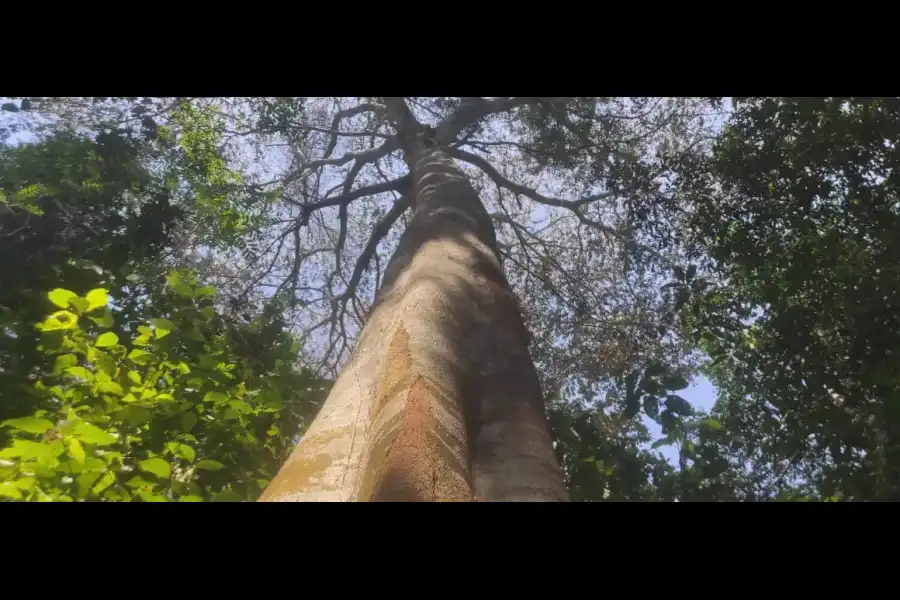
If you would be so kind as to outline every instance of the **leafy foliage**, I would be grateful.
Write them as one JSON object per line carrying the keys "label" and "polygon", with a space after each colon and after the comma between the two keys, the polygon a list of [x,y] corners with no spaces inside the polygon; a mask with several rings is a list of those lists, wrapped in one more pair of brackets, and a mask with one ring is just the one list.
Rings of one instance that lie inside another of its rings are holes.
{"label": "leafy foliage", "polygon": [[709,286],[695,292],[685,310],[685,324],[715,359],[709,370],[722,394],[716,412],[736,442],[740,440],[758,476],[775,486],[766,493],[779,495],[778,487],[786,481],[812,488],[817,498],[900,499],[900,454],[898,450],[900,385],[898,291],[900,256],[899,172],[900,102],[895,98],[743,98],[711,155],[686,167],[683,192],[697,206],[685,219],[695,252],[709,255]]}
{"label": "leafy foliage", "polygon": [[172,242],[173,233],[184,212],[170,203],[171,196],[163,181],[151,172],[148,156],[149,149],[138,140],[116,133],[102,133],[93,139],[61,130],[39,143],[0,148],[0,197],[6,200],[0,207],[0,325],[5,333],[0,338],[0,418],[29,410],[19,384],[28,380],[32,369],[42,364],[44,357],[36,351],[37,339],[33,324],[44,316],[46,291],[53,288],[90,289],[105,285],[114,290],[111,280],[151,270]]}
{"label": "leafy foliage", "polygon": [[55,289],[47,295],[55,310],[36,326],[41,334],[41,350],[53,359],[53,370],[41,374],[32,389],[33,415],[3,421],[9,439],[0,454],[0,494],[16,500],[70,501],[74,500],[219,501],[255,499],[280,466],[314,400],[322,396],[326,385],[307,372],[293,372],[298,345],[266,317],[244,327],[227,327],[216,313],[213,288],[199,285],[192,276],[174,271],[167,279],[165,292],[152,305],[168,307],[159,316],[137,326],[110,331],[114,324],[106,289],[90,290],[83,298],[66,289]]}

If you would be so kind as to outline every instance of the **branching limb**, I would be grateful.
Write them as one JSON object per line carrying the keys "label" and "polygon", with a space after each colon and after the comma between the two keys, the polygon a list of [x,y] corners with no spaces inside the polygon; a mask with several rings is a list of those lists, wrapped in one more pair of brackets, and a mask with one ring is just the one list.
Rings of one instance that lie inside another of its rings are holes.
{"label": "branching limb", "polygon": [[387,234],[399,218],[412,204],[413,194],[407,193],[394,203],[391,208],[378,222],[374,227],[372,233],[359,257],[356,262],[353,273],[346,289],[341,295],[342,300],[345,301],[356,293],[356,289],[373,256],[377,255],[377,245]]}
{"label": "branching limb", "polygon": [[516,97],[512,98],[499,98],[491,100],[476,97],[465,99],[452,114],[438,124],[435,129],[435,141],[442,146],[446,146],[456,141],[458,135],[465,127],[490,115],[508,111],[517,107],[535,103],[537,98]]}
{"label": "branching limb", "polygon": [[326,150],[323,155],[323,159],[329,159],[338,142],[338,138],[342,135],[347,136],[353,135],[379,137],[379,134],[365,132],[352,134],[348,133],[343,133],[339,131],[340,124],[344,119],[352,117],[365,112],[383,112],[384,107],[380,105],[372,103],[365,103],[354,107],[340,111],[334,116],[331,127],[331,131],[326,131],[333,134]]}
{"label": "branching limb", "polygon": [[338,158],[321,159],[309,162],[285,178],[284,184],[297,179],[307,176],[314,171],[325,166],[340,166],[355,160],[362,164],[367,164],[375,161],[398,149],[399,145],[396,137],[390,137],[382,144],[376,148],[362,152],[350,152]]}
{"label": "branching limb", "polygon": [[350,191],[337,196],[310,203],[304,203],[293,200],[293,204],[301,206],[307,211],[311,213],[322,208],[333,206],[340,206],[362,197],[373,195],[390,191],[400,191],[406,187],[411,178],[407,175],[396,179],[367,186]]}
{"label": "branching limb", "polygon": [[502,175],[487,161],[481,157],[457,148],[458,149],[448,149],[448,154],[453,157],[477,166],[498,185],[514,193],[523,195],[541,204],[565,208],[574,212],[583,222],[608,233],[618,235],[615,229],[597,222],[584,218],[580,210],[584,206],[602,199],[612,196],[613,192],[608,191],[576,200],[563,200],[544,196],[532,189],[513,182]]}

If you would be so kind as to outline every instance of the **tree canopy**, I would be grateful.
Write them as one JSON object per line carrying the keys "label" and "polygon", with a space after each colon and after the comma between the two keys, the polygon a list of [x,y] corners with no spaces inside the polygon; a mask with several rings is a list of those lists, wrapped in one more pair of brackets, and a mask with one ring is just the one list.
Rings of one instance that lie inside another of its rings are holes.
{"label": "tree canopy", "polygon": [[[574,500],[895,500],[900,486],[893,396],[898,394],[896,320],[898,200],[896,166],[900,103],[896,98],[634,98],[430,97],[402,99],[428,137],[464,168],[494,224],[504,269],[521,306],[569,492]],[[385,98],[121,98],[14,98],[4,104],[0,128],[29,140],[7,139],[0,151],[0,372],[0,485],[10,499],[255,499],[315,412],[317,403],[349,357],[411,211],[410,176]],[[685,388],[703,374],[720,394],[712,410],[702,411],[683,398]],[[662,447],[677,449],[678,459],[666,460]]]}

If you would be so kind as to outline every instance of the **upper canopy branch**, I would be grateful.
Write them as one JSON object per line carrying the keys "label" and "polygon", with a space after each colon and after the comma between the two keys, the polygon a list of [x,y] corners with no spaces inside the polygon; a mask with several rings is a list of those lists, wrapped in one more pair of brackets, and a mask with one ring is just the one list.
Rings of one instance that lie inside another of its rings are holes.
{"label": "upper canopy branch", "polygon": [[301,206],[304,211],[308,213],[327,207],[334,206],[345,206],[350,202],[362,197],[392,191],[396,191],[401,192],[406,189],[410,181],[409,175],[406,175],[393,180],[373,184],[343,193],[337,196],[307,203],[292,201],[292,203]]}
{"label": "upper canopy branch", "polygon": [[542,204],[569,209],[575,213],[582,222],[598,229],[614,235],[619,234],[615,229],[592,220],[586,218],[581,212],[581,208],[593,202],[612,196],[613,192],[609,191],[589,196],[576,200],[564,200],[545,196],[528,187],[516,183],[508,179],[498,172],[488,161],[481,157],[463,150],[456,148],[446,150],[450,156],[477,166],[496,184],[514,193],[522,195]]}
{"label": "upper canopy branch", "polygon": [[328,146],[323,156],[324,159],[328,159],[334,150],[338,142],[340,136],[362,136],[366,135],[379,136],[375,133],[358,132],[350,133],[340,132],[339,128],[341,123],[344,119],[352,117],[365,112],[373,112],[377,114],[383,113],[384,107],[380,105],[372,103],[364,103],[357,106],[342,110],[335,114],[332,122],[331,129],[332,136]]}

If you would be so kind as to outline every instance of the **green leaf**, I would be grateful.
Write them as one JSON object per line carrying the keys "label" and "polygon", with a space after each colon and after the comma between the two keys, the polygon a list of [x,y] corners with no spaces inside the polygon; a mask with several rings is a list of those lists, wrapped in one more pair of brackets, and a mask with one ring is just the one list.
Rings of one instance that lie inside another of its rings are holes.
{"label": "green leaf", "polygon": [[107,393],[121,396],[124,394],[124,390],[120,384],[110,381],[100,383],[96,386],[96,390],[101,393]]}
{"label": "green leaf", "polygon": [[130,496],[127,492],[110,488],[103,495],[103,497],[112,501],[117,501],[130,500]]}
{"label": "green leaf", "polygon": [[84,497],[90,492],[91,487],[101,474],[96,471],[91,472],[84,472],[76,479],[76,492],[79,497]]}
{"label": "green leaf", "polygon": [[79,422],[72,431],[72,435],[81,441],[99,446],[105,446],[113,444],[117,442],[118,438],[94,425],[86,422]]}
{"label": "green leaf", "polygon": [[241,502],[244,500],[238,494],[231,490],[224,490],[216,494],[215,494],[212,500],[214,502]]}
{"label": "green leaf", "polygon": [[25,417],[21,418],[16,418],[7,420],[2,423],[2,426],[9,427],[35,434],[42,434],[53,427],[53,423],[47,419],[32,417]]}
{"label": "green leaf", "polygon": [[76,460],[79,465],[84,465],[85,461],[85,450],[79,441],[74,438],[69,438],[65,440],[69,455]]}
{"label": "green leaf", "polygon": [[229,406],[237,412],[241,414],[248,414],[252,412],[253,408],[246,402],[242,400],[233,400],[229,402]]}
{"label": "green leaf", "polygon": [[166,479],[170,477],[171,469],[169,463],[163,459],[158,457],[156,458],[147,459],[139,462],[139,467],[141,471],[148,472],[162,479]]}
{"label": "green leaf", "polygon": [[61,308],[65,309],[69,307],[68,303],[70,299],[79,297],[74,292],[61,288],[56,288],[48,293],[49,300],[55,305]]}
{"label": "green leaf", "polygon": [[723,426],[721,422],[713,418],[708,418],[700,421],[700,425],[708,428],[714,430],[719,430],[723,428]]}
{"label": "green leaf", "polygon": [[139,406],[128,406],[125,410],[125,417],[128,424],[134,426],[142,425],[150,420],[151,416],[151,411],[147,408]]}
{"label": "green leaf", "polygon": [[228,401],[228,396],[220,392],[212,391],[206,393],[203,399],[206,402],[212,402],[215,404],[220,404]]}
{"label": "green leaf", "polygon": [[24,460],[35,459],[38,463],[47,465],[51,464],[57,454],[57,448],[62,448],[61,444],[58,445],[34,442],[27,440],[14,439],[11,447],[4,448],[0,453],[0,458],[9,458],[18,457]]}
{"label": "green leaf", "polygon": [[7,497],[17,500],[21,499],[22,495],[20,490],[11,482],[2,482],[0,485],[0,496]]}
{"label": "green leaf", "polygon": [[106,467],[106,463],[102,459],[90,456],[88,456],[85,461],[83,471],[90,471],[97,472],[102,471]]}
{"label": "green leaf", "polygon": [[125,485],[132,488],[151,488],[157,483],[147,480],[137,474],[126,482]]}
{"label": "green leaf", "polygon": [[194,448],[185,444],[180,444],[176,452],[189,462],[193,462],[196,458],[196,452]]}
{"label": "green leaf", "polygon": [[151,324],[155,329],[157,339],[160,339],[166,336],[170,333],[175,330],[175,325],[170,320],[160,318],[151,320]]}
{"label": "green leaf", "polygon": [[104,473],[93,487],[92,490],[93,493],[99,495],[106,489],[116,481],[115,473],[108,471]]}
{"label": "green leaf", "polygon": [[33,490],[38,480],[34,477],[27,477],[25,478],[16,480],[12,482],[14,486],[21,490],[28,491]]}
{"label": "green leaf", "polygon": [[174,291],[178,294],[185,297],[189,298],[193,296],[193,289],[189,285],[182,283],[178,283],[173,286]]}
{"label": "green leaf", "polygon": [[55,351],[61,349],[65,338],[64,332],[60,330],[43,332],[40,337],[40,349],[44,351]]}
{"label": "green leaf", "polygon": [[144,502],[166,502],[168,501],[165,496],[146,491],[140,491],[138,494]]}
{"label": "green leaf", "polygon": [[141,349],[134,349],[128,354],[128,359],[137,364],[146,364],[153,360],[154,356],[152,353],[145,351]]}
{"label": "green leaf", "polygon": [[78,297],[69,300],[70,306],[75,309],[78,314],[83,314],[88,309],[89,303],[86,299]]}
{"label": "green leaf", "polygon": [[198,421],[198,417],[192,412],[188,412],[182,415],[181,420],[180,427],[182,432],[188,433],[197,425]]}
{"label": "green leaf", "polygon": [[217,471],[222,469],[226,466],[219,462],[214,460],[206,459],[207,460],[202,460],[196,463],[195,468],[200,470]]}
{"label": "green leaf", "polygon": [[189,495],[185,496],[181,496],[178,500],[178,502],[202,502],[204,501],[201,496],[193,495]]}
{"label": "green leaf", "polygon": [[69,311],[62,310],[51,314],[38,326],[43,332],[50,332],[60,330],[67,330],[76,328],[78,324],[78,315]]}
{"label": "green leaf", "polygon": [[112,346],[118,343],[119,338],[115,333],[111,332],[107,332],[100,335],[96,340],[94,345],[97,347],[107,347]]}
{"label": "green leaf", "polygon": [[94,378],[92,373],[84,367],[78,366],[73,367],[69,367],[64,370],[69,375],[88,381],[93,381]]}
{"label": "green leaf", "polygon": [[109,328],[114,325],[114,319],[110,311],[107,309],[99,316],[89,316],[88,318],[100,327]]}
{"label": "green leaf", "polygon": [[134,371],[129,371],[127,374],[128,379],[134,384],[139,386],[142,384],[142,380],[141,376],[138,372]]}
{"label": "green leaf", "polygon": [[108,294],[106,289],[99,288],[90,291],[86,296],[88,302],[87,313],[97,308],[104,307],[108,304]]}
{"label": "green leaf", "polygon": [[73,354],[64,354],[56,357],[53,370],[56,375],[67,368],[72,367],[77,365],[78,361],[77,357]]}

